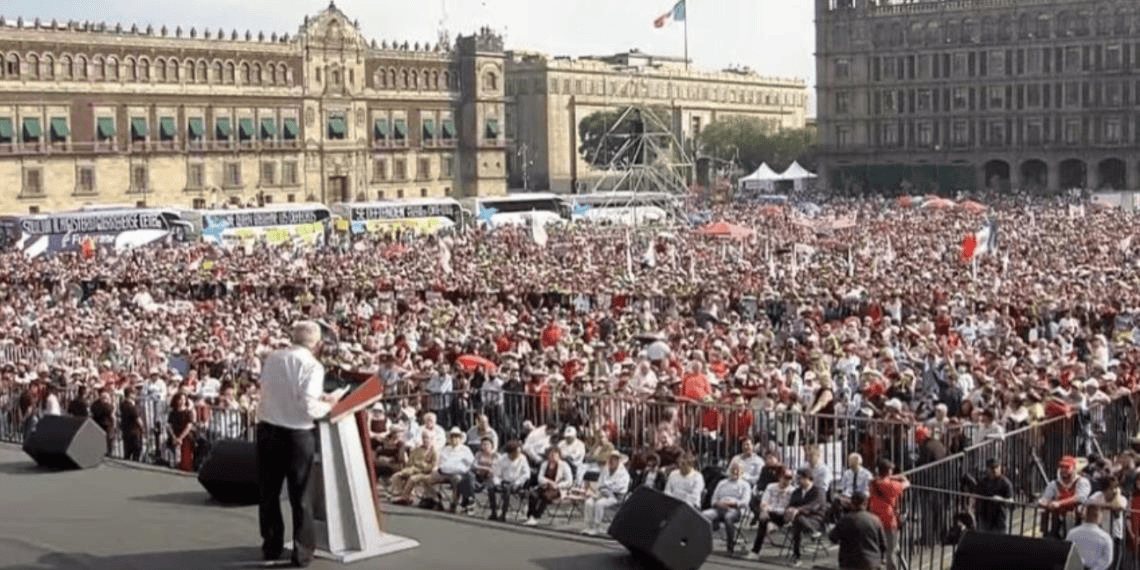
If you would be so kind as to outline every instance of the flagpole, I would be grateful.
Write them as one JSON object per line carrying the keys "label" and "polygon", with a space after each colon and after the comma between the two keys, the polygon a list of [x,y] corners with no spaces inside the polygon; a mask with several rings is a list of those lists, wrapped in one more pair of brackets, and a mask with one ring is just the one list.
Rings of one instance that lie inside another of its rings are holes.
{"label": "flagpole", "polygon": [[687,30],[688,26],[687,26],[689,18],[688,17],[687,1],[681,0],[685,3],[683,4],[684,16],[684,50],[685,66],[686,72],[689,68],[688,38]]}

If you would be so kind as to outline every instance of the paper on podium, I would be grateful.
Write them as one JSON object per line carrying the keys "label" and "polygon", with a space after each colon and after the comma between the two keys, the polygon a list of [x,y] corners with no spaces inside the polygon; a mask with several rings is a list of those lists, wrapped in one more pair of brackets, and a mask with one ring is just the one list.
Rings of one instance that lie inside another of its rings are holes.
{"label": "paper on podium", "polygon": [[358,411],[366,408],[384,396],[384,387],[376,375],[360,373],[347,373],[343,375],[353,380],[363,380],[360,386],[339,400],[333,407],[329,414],[329,423],[336,423]]}

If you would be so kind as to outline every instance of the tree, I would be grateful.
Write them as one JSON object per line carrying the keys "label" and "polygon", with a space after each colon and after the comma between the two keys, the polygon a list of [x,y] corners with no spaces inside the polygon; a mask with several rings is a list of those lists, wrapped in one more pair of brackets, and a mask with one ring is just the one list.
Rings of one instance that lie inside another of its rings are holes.
{"label": "tree", "polygon": [[637,148],[629,147],[623,151],[623,147],[633,138],[642,133],[656,133],[665,132],[667,128],[658,122],[669,119],[668,111],[661,109],[647,110],[643,113],[640,109],[634,108],[627,114],[631,107],[626,107],[618,110],[610,111],[598,111],[583,118],[578,124],[580,145],[578,151],[585,161],[597,167],[607,167],[620,155],[617,166],[622,169],[635,162]]}
{"label": "tree", "polygon": [[737,118],[711,123],[699,134],[700,154],[726,160],[735,159],[745,171],[751,172],[765,162],[776,171],[786,169],[795,160],[809,170],[815,169],[818,159],[818,143],[816,131],[807,129],[797,129],[772,131],[757,119]]}

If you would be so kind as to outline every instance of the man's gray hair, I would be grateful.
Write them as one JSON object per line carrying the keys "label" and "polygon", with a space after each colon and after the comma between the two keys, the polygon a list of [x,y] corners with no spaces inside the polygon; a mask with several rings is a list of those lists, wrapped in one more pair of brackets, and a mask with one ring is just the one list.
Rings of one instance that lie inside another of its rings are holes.
{"label": "man's gray hair", "polygon": [[290,333],[291,342],[296,345],[303,346],[310,349],[314,347],[318,344],[322,337],[320,326],[315,321],[300,321],[293,324]]}

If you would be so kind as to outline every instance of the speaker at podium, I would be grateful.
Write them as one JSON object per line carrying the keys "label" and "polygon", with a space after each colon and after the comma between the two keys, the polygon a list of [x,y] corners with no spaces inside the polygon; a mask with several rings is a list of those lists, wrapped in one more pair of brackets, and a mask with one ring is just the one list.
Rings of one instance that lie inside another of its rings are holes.
{"label": "speaker at podium", "polygon": [[318,422],[319,451],[315,492],[318,502],[315,509],[315,521],[317,540],[316,557],[347,563],[417,547],[418,541],[384,532],[381,517],[381,506],[376,493],[376,474],[371,460],[367,408],[383,397],[383,386],[375,375],[342,371],[341,377],[359,385],[338,402],[327,418]]}

